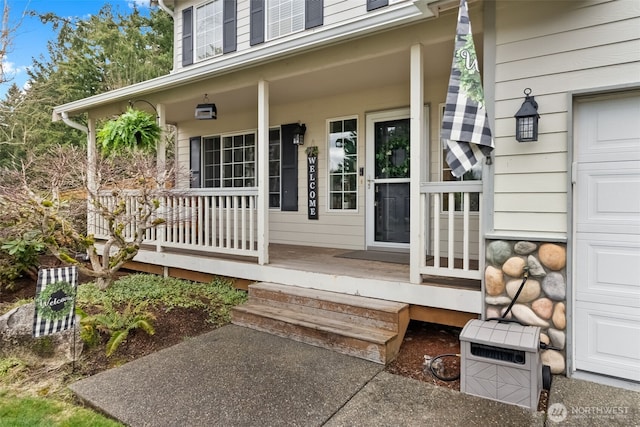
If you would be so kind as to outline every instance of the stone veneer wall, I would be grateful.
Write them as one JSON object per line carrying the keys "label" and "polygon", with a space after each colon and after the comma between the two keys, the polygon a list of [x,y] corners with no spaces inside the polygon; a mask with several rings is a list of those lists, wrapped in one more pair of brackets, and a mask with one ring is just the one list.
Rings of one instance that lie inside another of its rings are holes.
{"label": "stone veneer wall", "polygon": [[521,284],[524,277],[525,266],[529,268],[529,277],[522,291],[507,318],[513,317],[524,324],[541,327],[541,341],[559,350],[548,349],[542,351],[541,356],[543,364],[549,365],[553,374],[565,373],[566,347],[566,245],[551,243],[537,243],[529,241],[515,241],[495,240],[487,244],[485,276],[485,288],[486,318],[501,317],[512,300]]}

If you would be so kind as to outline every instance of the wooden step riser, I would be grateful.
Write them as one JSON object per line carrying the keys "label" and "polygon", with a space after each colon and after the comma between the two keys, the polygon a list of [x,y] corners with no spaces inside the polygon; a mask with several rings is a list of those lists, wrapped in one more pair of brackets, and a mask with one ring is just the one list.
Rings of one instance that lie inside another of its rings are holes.
{"label": "wooden step riser", "polygon": [[328,332],[261,316],[250,313],[239,311],[232,311],[232,321],[234,324],[247,327],[323,348],[378,363],[384,364],[389,363],[386,346],[372,343],[360,340],[350,337],[346,337]]}
{"label": "wooden step riser", "polygon": [[292,301],[286,298],[278,299],[266,299],[253,296],[248,300],[252,304],[263,305],[276,308],[280,308],[293,311],[307,315],[311,318],[323,318],[325,317],[350,323],[357,326],[383,329],[392,332],[398,332],[398,325],[397,314],[393,320],[387,321],[375,318],[359,316],[358,315],[327,309],[325,304],[321,301],[314,300],[306,301],[300,301],[296,299]]}
{"label": "wooden step riser", "polygon": [[347,318],[352,317],[356,323],[380,328],[392,331],[398,331],[398,313],[378,310],[366,307],[360,307],[333,301],[328,301],[316,298],[250,287],[249,290],[249,301],[259,301],[269,305],[292,309],[293,306],[299,306],[301,311],[311,310],[308,313],[317,315],[321,312],[327,312],[331,317],[338,318]]}

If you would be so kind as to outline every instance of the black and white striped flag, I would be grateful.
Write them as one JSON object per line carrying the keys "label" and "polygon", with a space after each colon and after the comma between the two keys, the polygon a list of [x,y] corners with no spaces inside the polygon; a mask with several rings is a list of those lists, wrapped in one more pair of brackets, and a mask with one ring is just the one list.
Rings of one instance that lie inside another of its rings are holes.
{"label": "black and white striped flag", "polygon": [[36,337],[47,335],[65,330],[71,328],[75,322],[75,305],[77,282],[77,266],[45,269],[39,270],[36,292],[35,305],[35,311],[33,329],[33,336]]}
{"label": "black and white striped flag", "polygon": [[447,151],[446,160],[455,177],[460,177],[485,157],[489,157],[494,147],[492,135],[484,102],[484,96],[466,0],[460,0],[457,28],[451,72],[441,133],[444,147]]}

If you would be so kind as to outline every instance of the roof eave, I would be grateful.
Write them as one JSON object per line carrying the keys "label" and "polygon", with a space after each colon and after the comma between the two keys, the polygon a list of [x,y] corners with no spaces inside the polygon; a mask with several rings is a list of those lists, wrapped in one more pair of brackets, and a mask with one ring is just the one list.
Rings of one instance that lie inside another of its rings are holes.
{"label": "roof eave", "polygon": [[392,8],[370,13],[364,18],[355,19],[349,22],[325,28],[321,27],[314,31],[301,33],[300,37],[288,38],[280,42],[273,42],[238,53],[227,55],[218,61],[206,63],[200,66],[193,66],[184,70],[111,91],[57,106],[53,110],[53,121],[61,120],[63,113],[74,116],[105,105],[126,101],[160,91],[222,75],[248,67],[252,67],[311,49],[315,49],[356,37],[360,37],[374,32],[436,16],[433,10],[427,6],[438,1],[428,0],[418,0],[413,2],[401,3],[392,6]]}

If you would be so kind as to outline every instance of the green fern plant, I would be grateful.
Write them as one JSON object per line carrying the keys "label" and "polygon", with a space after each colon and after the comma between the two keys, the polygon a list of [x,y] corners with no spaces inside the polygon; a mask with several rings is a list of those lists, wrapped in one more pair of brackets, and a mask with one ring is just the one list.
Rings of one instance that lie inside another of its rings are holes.
{"label": "green fern plant", "polygon": [[107,155],[129,151],[140,150],[148,152],[154,152],[157,142],[161,134],[161,129],[154,117],[146,112],[129,107],[126,111],[116,119],[106,122],[102,128],[97,132],[97,140],[100,145],[103,155]]}
{"label": "green fern plant", "polygon": [[93,315],[89,315],[85,312],[81,310],[76,310],[81,318],[80,323],[81,327],[80,334],[81,338],[89,345],[96,345],[100,340],[100,334],[107,334],[109,337],[105,351],[107,356],[111,356],[126,339],[131,331],[136,329],[140,329],[152,336],[155,332],[152,322],[156,317],[150,312],[146,310],[147,304],[144,303],[136,305],[128,304],[125,308],[122,313],[118,312],[110,302],[105,302],[100,313]]}

